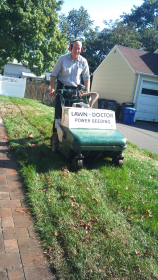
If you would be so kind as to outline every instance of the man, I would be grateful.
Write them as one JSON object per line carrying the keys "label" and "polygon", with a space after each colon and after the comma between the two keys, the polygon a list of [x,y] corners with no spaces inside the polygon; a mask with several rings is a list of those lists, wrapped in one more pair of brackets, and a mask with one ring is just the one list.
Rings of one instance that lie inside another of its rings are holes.
{"label": "man", "polygon": [[71,43],[71,44],[69,48],[71,51],[71,53],[64,55],[63,55],[59,58],[54,66],[53,70],[51,74],[50,85],[50,96],[56,96],[55,105],[55,119],[53,127],[53,138],[57,138],[56,129],[56,123],[61,119],[62,111],[61,105],[60,96],[55,94],[55,82],[56,78],[58,78],[57,85],[57,89],[63,89],[61,88],[70,89],[77,89],[77,87],[80,83],[81,73],[82,75],[85,87],[85,91],[89,91],[90,83],[89,67],[88,66],[87,60],[80,55],[81,51],[83,50],[82,46],[82,42],[80,40],[76,40]]}

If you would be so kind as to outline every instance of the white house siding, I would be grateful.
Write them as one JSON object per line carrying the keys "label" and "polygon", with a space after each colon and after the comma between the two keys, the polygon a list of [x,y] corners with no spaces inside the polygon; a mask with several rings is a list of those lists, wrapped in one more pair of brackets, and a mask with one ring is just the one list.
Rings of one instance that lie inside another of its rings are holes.
{"label": "white house siding", "polygon": [[31,71],[20,64],[16,64],[12,63],[12,64],[9,63],[5,65],[4,70],[4,75],[7,76],[12,77],[16,77],[18,78],[22,76],[22,72],[32,73],[31,72]]}
{"label": "white house siding", "polygon": [[99,93],[99,98],[104,99],[110,99],[115,100],[120,103],[127,102],[133,102],[133,100],[136,84],[136,77],[135,73],[128,63],[117,48],[118,47],[114,47],[110,53],[94,73],[93,78],[92,84],[91,91],[95,91]]}

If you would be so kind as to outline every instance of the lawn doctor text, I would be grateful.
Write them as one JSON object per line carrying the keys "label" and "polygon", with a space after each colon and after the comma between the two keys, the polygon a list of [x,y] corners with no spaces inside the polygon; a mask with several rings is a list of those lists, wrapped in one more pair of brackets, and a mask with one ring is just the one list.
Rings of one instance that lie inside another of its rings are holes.
{"label": "lawn doctor text", "polygon": [[[110,119],[113,119],[114,115],[114,114],[110,112],[111,113],[107,112],[91,112],[93,113],[85,112],[77,112],[72,111],[71,113],[71,117],[75,117],[75,122],[83,122],[88,123],[86,122],[91,123],[89,122],[96,123],[103,123],[110,124]],[[91,115],[91,119],[90,117]]]}
{"label": "lawn doctor text", "polygon": [[85,108],[73,107],[63,107],[62,110],[62,125],[71,128],[81,128],[108,129],[116,129],[115,114],[115,112],[110,110],[93,109],[89,108],[90,109]]}

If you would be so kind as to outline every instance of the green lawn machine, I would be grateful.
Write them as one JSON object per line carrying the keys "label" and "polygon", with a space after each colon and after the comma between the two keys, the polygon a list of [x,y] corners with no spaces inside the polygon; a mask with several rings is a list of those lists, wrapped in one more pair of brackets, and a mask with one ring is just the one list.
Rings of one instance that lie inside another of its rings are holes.
{"label": "green lawn machine", "polygon": [[[99,96],[97,92],[85,92],[81,90],[65,89],[58,90],[58,94],[60,94],[60,98],[62,107],[62,119],[55,119],[55,125],[57,129],[56,137],[52,136],[51,141],[51,148],[53,152],[59,151],[67,158],[71,159],[73,164],[76,169],[83,168],[83,161],[89,161],[91,162],[101,157],[105,157],[112,158],[112,163],[121,167],[122,167],[123,163],[123,157],[122,153],[126,148],[126,140],[121,133],[116,130],[115,112],[111,110],[99,109],[94,109],[93,106]],[[92,100],[89,105],[88,98],[86,98],[92,96]],[[65,102],[68,102],[69,106],[65,106]]]}

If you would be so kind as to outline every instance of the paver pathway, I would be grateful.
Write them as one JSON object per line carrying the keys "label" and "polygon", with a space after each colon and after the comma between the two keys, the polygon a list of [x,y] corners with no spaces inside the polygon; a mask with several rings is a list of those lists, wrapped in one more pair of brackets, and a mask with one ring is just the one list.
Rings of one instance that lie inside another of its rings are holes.
{"label": "paver pathway", "polygon": [[48,266],[48,262],[40,245],[40,241],[37,236],[33,228],[34,224],[32,218],[27,209],[25,203],[25,195],[23,185],[19,174],[18,173],[18,166],[16,161],[10,153],[7,141],[7,137],[2,120],[0,116],[0,280],[46,280],[55,279]]}

